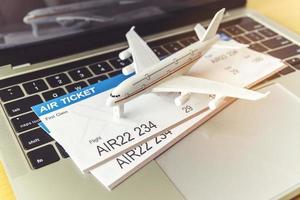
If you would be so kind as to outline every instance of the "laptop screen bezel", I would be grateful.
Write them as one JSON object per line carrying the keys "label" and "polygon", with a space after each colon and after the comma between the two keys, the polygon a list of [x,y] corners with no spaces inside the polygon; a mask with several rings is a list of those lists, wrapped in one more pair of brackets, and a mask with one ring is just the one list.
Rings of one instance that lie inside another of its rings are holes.
{"label": "laptop screen bezel", "polygon": [[[30,44],[17,46],[12,48],[2,49],[0,51],[0,66],[9,65],[15,66],[27,63],[33,64],[82,52],[102,47],[113,44],[119,43],[125,40],[125,34],[133,24],[128,24],[122,26],[109,28],[104,31],[95,30],[77,34],[51,39]],[[136,30],[141,36],[145,36],[191,24],[210,18],[218,10],[222,8],[231,9],[245,6],[247,0],[221,0],[200,6],[176,11],[170,15],[173,17],[167,17],[159,20],[159,23],[155,20],[140,24],[136,24]]]}

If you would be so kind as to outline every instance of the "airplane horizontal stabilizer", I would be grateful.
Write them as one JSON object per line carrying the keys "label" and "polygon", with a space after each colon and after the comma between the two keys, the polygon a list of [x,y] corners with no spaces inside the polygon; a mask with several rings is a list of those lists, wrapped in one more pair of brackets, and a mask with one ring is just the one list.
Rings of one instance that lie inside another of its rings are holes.
{"label": "airplane horizontal stabilizer", "polygon": [[206,31],[204,27],[199,23],[194,27],[194,31],[195,30],[197,36],[199,39],[200,41],[201,39],[204,35]]}

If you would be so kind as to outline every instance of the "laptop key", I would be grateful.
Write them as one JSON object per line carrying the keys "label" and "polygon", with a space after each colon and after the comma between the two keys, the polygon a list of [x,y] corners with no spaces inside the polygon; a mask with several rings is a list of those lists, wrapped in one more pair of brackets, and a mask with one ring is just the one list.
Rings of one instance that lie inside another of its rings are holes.
{"label": "laptop key", "polygon": [[252,44],[248,47],[256,51],[261,52],[267,51],[268,49],[259,43],[256,43]]}
{"label": "laptop key", "polygon": [[31,82],[25,83],[24,82],[23,86],[25,90],[28,94],[32,94],[43,91],[48,89],[48,87],[44,81],[40,79],[41,80],[36,80]]}
{"label": "laptop key", "polygon": [[191,38],[188,38],[180,40],[180,42],[184,47],[185,45],[185,47],[190,45],[196,42],[197,40],[193,37],[189,37]]}
{"label": "laptop key", "polygon": [[55,144],[60,153],[63,158],[68,158],[69,156],[69,155],[65,150],[60,144],[56,142]]}
{"label": "laptop key", "polygon": [[121,60],[120,58],[117,58],[113,59],[109,60],[109,61],[115,69],[120,69],[129,65],[131,62],[129,59]]}
{"label": "laptop key", "polygon": [[257,31],[266,37],[272,37],[278,35],[276,33],[269,29],[266,28],[264,29]]}
{"label": "laptop key", "polygon": [[24,94],[19,86],[12,86],[14,87],[10,87],[5,89],[0,90],[0,100],[4,102],[16,99],[24,96]]}
{"label": "laptop key", "polygon": [[53,139],[52,137],[51,137],[45,132],[40,128],[38,128],[25,133],[19,135],[19,138],[24,148],[24,149],[28,150],[33,148],[47,143],[54,140]]}
{"label": "laptop key", "polygon": [[67,93],[61,88],[57,88],[57,89],[52,90],[42,93],[42,95],[46,101],[56,98],[65,94]]}
{"label": "laptop key", "polygon": [[15,116],[26,112],[31,111],[31,107],[38,104],[43,102],[40,96],[36,95],[28,97],[22,99],[11,102],[4,105],[5,109],[10,117]]}
{"label": "laptop key", "polygon": [[31,113],[25,114],[11,119],[12,124],[16,132],[21,132],[26,131],[33,128],[37,127],[39,122],[40,122],[39,118],[32,112]]}
{"label": "laptop key", "polygon": [[230,26],[223,29],[231,36],[234,36],[239,35],[243,33],[244,33],[244,31],[238,27],[234,25],[235,26]]}
{"label": "laptop key", "polygon": [[107,75],[101,75],[96,77],[95,77],[87,80],[90,85],[101,82],[102,81],[109,78],[108,77]]}
{"label": "laptop key", "polygon": [[60,159],[58,155],[53,146],[49,144],[45,146],[29,152],[28,151],[27,155],[31,163],[33,168],[36,169],[40,168],[53,163],[59,161]]}
{"label": "laptop key", "polygon": [[283,46],[290,44],[291,44],[291,42],[283,37],[281,36],[277,36],[277,37],[267,40],[263,41],[262,44],[270,48],[271,49],[277,48]]}
{"label": "laptop key", "polygon": [[286,47],[276,50],[274,50],[267,53],[275,57],[282,59],[288,58],[296,55],[300,54],[300,47],[297,45],[293,45]]}
{"label": "laptop key", "polygon": [[300,70],[300,58],[296,58],[298,57],[287,60],[285,61],[295,68],[299,70]]}
{"label": "laptop key", "polygon": [[165,49],[167,49],[170,53],[174,53],[183,48],[179,43],[175,42],[170,42],[172,43],[168,43],[164,45],[163,45]]}
{"label": "laptop key", "polygon": [[119,71],[115,71],[108,74],[110,76],[108,77],[113,77],[118,75],[121,74],[122,74],[122,70],[117,70]]}
{"label": "laptop key", "polygon": [[234,37],[233,39],[240,43],[245,44],[250,44],[251,42],[251,41],[242,36],[237,36],[239,37]]}
{"label": "laptop key", "polygon": [[286,75],[295,71],[294,69],[288,66],[288,67],[285,68],[278,72],[282,75]]}
{"label": "laptop key", "polygon": [[71,76],[74,81],[78,81],[92,76],[91,72],[87,69],[87,68],[84,67],[74,70],[68,72],[70,76]]}
{"label": "laptop key", "polygon": [[250,22],[244,23],[239,24],[239,26],[248,31],[251,31],[263,28],[265,27],[263,25],[256,22],[252,20],[248,21]]}
{"label": "laptop key", "polygon": [[85,82],[81,81],[82,82],[79,82],[66,86],[67,91],[70,93],[71,92],[76,91],[88,86]]}
{"label": "laptop key", "polygon": [[264,39],[264,37],[254,32],[246,34],[245,33],[245,37],[251,41],[256,42],[256,41],[260,41],[260,40]]}
{"label": "laptop key", "polygon": [[153,50],[153,52],[161,59],[166,57],[167,55],[168,57],[168,53],[161,47],[155,47],[151,49]]}
{"label": "laptop key", "polygon": [[97,75],[105,73],[112,71],[113,71],[113,68],[106,62],[98,62],[100,63],[96,63],[89,66],[90,69]]}
{"label": "laptop key", "polygon": [[71,83],[71,81],[65,73],[61,73],[63,74],[54,75],[56,76],[47,77],[46,79],[50,86],[54,88],[55,87],[61,86],[67,84]]}

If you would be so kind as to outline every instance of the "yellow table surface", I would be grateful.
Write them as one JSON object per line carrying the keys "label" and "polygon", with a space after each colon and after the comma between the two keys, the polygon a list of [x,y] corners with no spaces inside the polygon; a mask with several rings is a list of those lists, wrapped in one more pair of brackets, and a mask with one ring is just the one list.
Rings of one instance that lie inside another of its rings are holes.
{"label": "yellow table surface", "polygon": [[7,177],[5,173],[4,168],[1,162],[0,163],[0,200],[14,200],[15,198],[12,190],[8,181]]}
{"label": "yellow table surface", "polygon": [[[300,4],[300,0],[248,0],[247,7],[251,8],[281,24],[285,26],[291,30],[300,34],[300,25],[299,21],[300,17],[300,10],[299,12]],[[0,162],[0,199],[11,200],[15,199],[12,190],[10,186],[2,164]]]}
{"label": "yellow table surface", "polygon": [[248,0],[248,2],[247,7],[253,9],[262,14],[283,25],[291,30],[300,34],[300,22],[299,24],[300,14],[299,10],[300,8],[300,1],[298,0]]}

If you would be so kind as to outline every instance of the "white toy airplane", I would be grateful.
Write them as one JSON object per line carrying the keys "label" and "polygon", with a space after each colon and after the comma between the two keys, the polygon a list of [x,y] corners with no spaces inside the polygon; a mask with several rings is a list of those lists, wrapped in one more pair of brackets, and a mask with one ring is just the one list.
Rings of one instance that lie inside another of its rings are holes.
{"label": "white toy airplane", "polygon": [[[132,56],[134,63],[122,69],[123,74],[127,75],[135,72],[136,74],[119,84],[112,92],[107,100],[107,105],[113,106],[113,115],[118,118],[122,116],[124,112],[124,103],[125,103],[142,94],[149,92],[180,92],[181,94],[175,100],[175,104],[178,106],[182,105],[188,101],[192,93],[200,93],[204,94],[215,95],[214,99],[210,101],[208,107],[214,110],[224,97],[231,97],[252,100],[257,100],[263,98],[268,95],[246,89],[215,81],[194,77],[184,75],[193,65],[201,57],[220,39],[216,33],[223,16],[225,8],[217,12],[206,31],[200,24],[196,25],[194,29],[200,40],[162,60],[159,59],[151,49],[137,34],[133,26],[126,35],[129,44],[129,48],[123,51],[119,55],[120,59],[126,59]],[[238,43],[235,46],[223,45],[232,48],[241,48],[246,46]]]}

